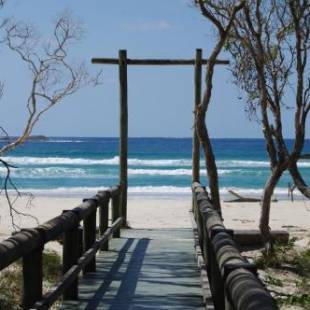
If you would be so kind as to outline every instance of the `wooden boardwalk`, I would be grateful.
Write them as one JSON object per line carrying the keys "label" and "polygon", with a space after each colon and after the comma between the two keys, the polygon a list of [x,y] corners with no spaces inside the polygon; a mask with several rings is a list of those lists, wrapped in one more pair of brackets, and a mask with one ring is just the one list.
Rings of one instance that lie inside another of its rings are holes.
{"label": "wooden boardwalk", "polygon": [[191,229],[130,229],[122,231],[120,239],[112,239],[110,243],[110,251],[97,254],[97,272],[88,274],[80,280],[78,301],[67,301],[62,305],[62,309],[120,309],[124,310],[129,309],[204,309],[200,280],[200,276],[197,266],[194,250],[193,234]]}

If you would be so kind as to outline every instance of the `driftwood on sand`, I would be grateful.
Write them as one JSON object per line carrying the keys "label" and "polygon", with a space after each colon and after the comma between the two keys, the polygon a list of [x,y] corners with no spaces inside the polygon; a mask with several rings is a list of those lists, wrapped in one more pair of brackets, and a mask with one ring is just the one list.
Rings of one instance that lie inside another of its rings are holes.
{"label": "driftwood on sand", "polygon": [[[246,197],[242,196],[236,192],[232,190],[228,190],[228,192],[232,195],[236,197],[235,199],[230,200],[226,200],[223,202],[261,202],[261,199],[259,198]],[[276,202],[277,202],[277,199],[274,199],[271,201]]]}

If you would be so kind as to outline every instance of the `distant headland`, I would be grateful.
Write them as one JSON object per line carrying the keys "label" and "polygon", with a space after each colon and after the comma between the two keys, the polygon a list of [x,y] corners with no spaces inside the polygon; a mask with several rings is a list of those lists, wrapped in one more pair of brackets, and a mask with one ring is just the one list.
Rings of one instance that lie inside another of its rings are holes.
{"label": "distant headland", "polygon": [[[28,136],[27,141],[46,141],[50,139],[46,136],[42,135],[33,135],[29,137]],[[0,141],[14,140],[18,137],[10,136],[3,136],[5,137],[0,137]]]}

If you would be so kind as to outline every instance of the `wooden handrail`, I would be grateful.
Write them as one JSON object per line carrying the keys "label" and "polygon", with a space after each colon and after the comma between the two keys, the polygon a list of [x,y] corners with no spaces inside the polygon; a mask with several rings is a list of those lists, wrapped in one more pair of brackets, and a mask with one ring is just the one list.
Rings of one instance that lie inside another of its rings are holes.
{"label": "wooden handrail", "polygon": [[5,240],[0,243],[0,270],[4,269],[12,263],[28,253],[29,253],[42,244],[42,238],[40,232],[34,229],[23,230],[15,234],[11,237]]}
{"label": "wooden handrail", "polygon": [[[100,191],[94,196],[90,198],[84,199],[80,205],[71,210],[66,210],[60,215],[32,229],[24,229],[5,240],[0,243],[0,270],[5,268],[20,258],[23,258],[23,308],[28,309],[32,308],[47,309],[59,296],[64,294],[65,299],[73,299],[77,298],[77,287],[78,283],[77,278],[81,270],[85,272],[91,271],[95,271],[95,255],[99,249],[103,250],[108,249],[108,241],[111,236],[120,237],[120,229],[123,219],[121,216],[119,202],[120,186],[114,186],[109,189],[104,191]],[[57,239],[63,235],[63,276],[61,281],[42,298],[42,254],[45,244],[50,241]],[[111,198],[112,204],[113,221],[112,226],[108,229],[108,205]],[[80,250],[80,242],[82,242],[80,235],[79,225],[80,221],[84,221],[83,238],[84,255]],[[96,241],[96,212],[99,207],[100,212],[99,221],[100,238]]]}
{"label": "wooden handrail", "polygon": [[216,211],[211,202],[204,187],[197,182],[192,184],[193,204],[193,211],[197,226],[199,241],[205,261],[207,271],[214,304],[216,309],[221,309],[225,310],[230,309],[241,310],[253,309],[257,310],[262,309],[278,309],[275,301],[257,277],[256,265],[250,263],[241,255],[233,238],[233,231],[225,228],[220,214]]}
{"label": "wooden handrail", "polygon": [[103,236],[101,236],[87,252],[85,252],[83,256],[79,259],[77,264],[73,266],[66,272],[58,283],[53,287],[43,296],[42,300],[38,301],[31,309],[48,309],[63,293],[65,289],[69,287],[72,283],[78,276],[81,271],[89,262],[93,258],[97,252],[102,246],[105,242],[106,243],[116,229],[120,227],[122,223],[122,219],[121,216],[118,220],[113,223],[111,227],[107,229]]}

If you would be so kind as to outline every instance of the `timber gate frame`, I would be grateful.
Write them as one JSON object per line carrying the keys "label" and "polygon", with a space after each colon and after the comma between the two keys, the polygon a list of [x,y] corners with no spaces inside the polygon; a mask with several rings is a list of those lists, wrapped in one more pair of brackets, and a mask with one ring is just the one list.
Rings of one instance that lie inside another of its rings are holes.
{"label": "timber gate frame", "polygon": [[[92,58],[92,64],[119,65],[120,104],[120,115],[119,160],[119,175],[121,192],[120,199],[121,212],[123,219],[123,226],[127,226],[127,199],[128,177],[127,173],[128,145],[128,94],[127,71],[127,65],[145,65],[149,66],[168,65],[194,65],[195,67],[194,76],[195,84],[194,97],[194,111],[201,101],[201,93],[202,65],[207,64],[208,60],[202,58],[202,49],[196,49],[196,55],[195,59],[135,59],[127,58],[127,50],[119,50],[119,58]],[[199,168],[200,152],[200,145],[195,126],[193,126],[193,137],[192,160],[192,182],[200,182]],[[225,65],[229,64],[229,61],[225,60],[217,60],[216,64],[221,65]]]}

